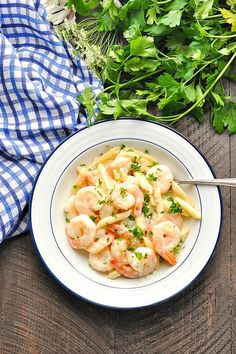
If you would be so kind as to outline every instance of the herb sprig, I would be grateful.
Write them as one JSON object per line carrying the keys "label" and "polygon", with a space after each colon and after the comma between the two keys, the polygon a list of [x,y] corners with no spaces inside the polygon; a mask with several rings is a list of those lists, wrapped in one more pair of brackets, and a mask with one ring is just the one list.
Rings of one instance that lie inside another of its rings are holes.
{"label": "herb sprig", "polygon": [[[99,106],[100,112],[97,118],[139,117],[169,123],[174,123],[190,113],[200,122],[204,121],[204,111],[209,110],[212,124],[218,134],[227,129],[230,134],[236,132],[236,105],[228,95],[225,90],[223,79],[225,77],[235,80],[235,75],[231,71],[232,64],[236,57],[236,10],[235,1],[228,1],[223,3],[218,0],[204,1],[173,0],[156,2],[156,0],[129,0],[120,2],[116,0],[85,2],[81,0],[69,0],[67,3],[70,8],[74,7],[81,16],[90,16],[95,23],[97,31],[93,31],[93,41],[96,36],[100,39],[99,48],[110,47],[105,53],[97,72],[104,85],[104,89],[99,96],[100,102]],[[91,120],[92,112],[92,106],[96,102],[91,96],[91,92],[87,88],[78,99],[87,109]],[[121,41],[116,40],[116,44],[112,45],[107,34],[116,34],[118,31]],[[157,114],[153,114],[149,107],[153,107]]]}

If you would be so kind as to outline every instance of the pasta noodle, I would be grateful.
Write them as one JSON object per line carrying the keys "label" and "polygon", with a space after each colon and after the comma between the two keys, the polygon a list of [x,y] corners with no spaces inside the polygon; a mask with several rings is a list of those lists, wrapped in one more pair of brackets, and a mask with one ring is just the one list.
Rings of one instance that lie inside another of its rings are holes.
{"label": "pasta noodle", "polygon": [[200,212],[194,207],[194,202],[186,193],[173,179],[173,175],[168,166],[159,163],[154,157],[145,152],[121,145],[114,147],[95,159],[90,165],[81,165],[77,167],[78,175],[72,188],[72,192],[65,205],[66,223],[66,232],[69,243],[73,248],[87,250],[90,266],[97,271],[106,273],[109,279],[115,279],[120,276],[131,278],[136,278],[145,276],[160,268],[162,261],[174,266],[178,261],[178,254],[184,241],[189,233],[189,229],[184,225],[184,221],[188,218],[200,219]]}

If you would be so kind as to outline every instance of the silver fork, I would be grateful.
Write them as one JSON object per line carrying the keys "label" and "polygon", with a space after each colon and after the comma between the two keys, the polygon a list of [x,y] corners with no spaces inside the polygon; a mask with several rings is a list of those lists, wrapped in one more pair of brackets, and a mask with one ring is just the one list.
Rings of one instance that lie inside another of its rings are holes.
{"label": "silver fork", "polygon": [[215,179],[198,179],[184,180],[180,180],[175,178],[175,181],[180,184],[187,184],[204,185],[223,186],[232,187],[236,187],[236,178]]}

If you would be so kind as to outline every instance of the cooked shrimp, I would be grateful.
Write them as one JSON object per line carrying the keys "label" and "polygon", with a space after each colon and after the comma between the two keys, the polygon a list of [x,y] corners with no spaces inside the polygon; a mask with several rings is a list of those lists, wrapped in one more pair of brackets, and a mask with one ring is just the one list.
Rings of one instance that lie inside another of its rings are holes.
{"label": "cooked shrimp", "polygon": [[100,210],[99,213],[101,219],[105,218],[106,217],[111,216],[113,214],[114,210],[113,206],[109,204],[104,204]]}
{"label": "cooked shrimp", "polygon": [[112,258],[116,259],[116,261],[120,264],[124,264],[128,263],[127,252],[128,245],[128,241],[127,240],[123,238],[119,238],[119,239],[114,240],[112,244],[111,245],[111,250]]}
{"label": "cooked shrimp", "polygon": [[134,175],[137,180],[139,187],[150,194],[154,193],[153,192],[152,186],[151,185],[148,181],[145,175],[142,174],[138,172],[135,172]]}
{"label": "cooked shrimp", "polygon": [[64,208],[67,219],[71,220],[74,217],[78,215],[78,212],[75,206],[75,196],[73,195],[69,197],[66,202],[65,208]]}
{"label": "cooked shrimp", "polygon": [[89,245],[86,249],[89,253],[96,254],[98,253],[113,242],[115,237],[114,236],[111,232],[107,232],[103,229],[98,229],[95,236],[94,241],[93,243]]}
{"label": "cooked shrimp", "polygon": [[[161,193],[165,193],[170,189],[172,181],[173,181],[173,175],[170,169],[165,165],[156,165],[158,166],[154,166],[149,169],[146,174],[148,179],[152,179],[152,181],[153,186],[156,184],[160,187],[161,191]],[[157,179],[158,180],[154,181],[153,180]]]}
{"label": "cooked shrimp", "polygon": [[161,218],[160,222],[169,221],[173,222],[177,227],[181,230],[183,226],[183,217],[179,214],[173,214],[166,212],[164,212],[161,217]]}
{"label": "cooked shrimp", "polygon": [[131,162],[132,161],[130,157],[121,156],[117,156],[115,160],[112,162],[110,164],[107,169],[108,173],[111,175],[113,174],[113,170],[116,170],[120,168],[124,168],[125,173],[127,174],[129,170],[129,165]]}
{"label": "cooked shrimp", "polygon": [[71,219],[70,223],[68,223],[66,227],[66,231],[68,238],[69,241],[72,247],[78,249],[84,249],[94,241],[94,237],[96,233],[96,226],[94,222],[89,218],[89,216],[81,214],[81,215],[75,217]]}
{"label": "cooked shrimp", "polygon": [[95,254],[89,253],[89,263],[92,268],[98,271],[103,272],[107,272],[112,270],[113,268],[113,267],[110,262],[111,258],[111,253],[109,249],[110,248],[105,248],[100,252]]}
{"label": "cooked shrimp", "polygon": [[135,220],[136,226],[137,226],[143,230],[146,231],[150,222],[150,219],[145,218],[143,213],[141,213],[138,217],[137,216]]}
{"label": "cooked shrimp", "polygon": [[177,262],[177,260],[173,250],[174,247],[179,244],[181,238],[181,234],[179,228],[173,222],[169,221],[165,221],[158,224],[154,224],[152,227],[152,239],[156,252],[162,257],[169,263],[174,266]]}
{"label": "cooked shrimp", "polygon": [[119,237],[129,238],[128,237],[130,236],[130,232],[129,232],[128,228],[121,224],[113,223],[115,224],[109,225],[108,229],[112,232]]}
{"label": "cooked shrimp", "polygon": [[133,252],[129,252],[128,259],[129,263],[133,269],[137,271],[139,274],[139,276],[144,276],[153,272],[156,266],[157,262],[157,257],[155,253],[152,249],[145,247],[139,247]]}
{"label": "cooked shrimp", "polygon": [[87,176],[87,180],[89,185],[93,186],[97,186],[99,183],[99,179],[98,170],[90,170],[92,171],[88,171]]}
{"label": "cooked shrimp", "polygon": [[82,188],[76,193],[75,200],[75,206],[79,213],[82,214],[93,215],[97,215],[93,212],[99,211],[102,207],[102,205],[98,203],[104,198],[98,193],[98,192],[94,186],[89,186]]}
{"label": "cooked shrimp", "polygon": [[157,263],[157,256],[153,250],[149,248],[145,247],[139,247],[133,252],[128,251],[127,254],[128,264],[121,263],[117,259],[113,259],[110,261],[114,268],[116,268],[120,273],[129,278],[136,278],[140,277],[145,276],[151,273],[155,270]]}
{"label": "cooked shrimp", "polygon": [[119,263],[116,259],[111,259],[110,262],[113,267],[120,273],[126,277],[129,278],[138,278],[140,276],[138,272],[133,269],[130,265],[126,264]]}
{"label": "cooked shrimp", "polygon": [[119,183],[121,184],[117,184],[113,192],[112,193],[112,197],[114,205],[117,209],[126,210],[133,208],[134,208],[133,214],[135,217],[140,215],[141,214],[144,201],[144,197],[142,192],[136,185],[128,183]]}

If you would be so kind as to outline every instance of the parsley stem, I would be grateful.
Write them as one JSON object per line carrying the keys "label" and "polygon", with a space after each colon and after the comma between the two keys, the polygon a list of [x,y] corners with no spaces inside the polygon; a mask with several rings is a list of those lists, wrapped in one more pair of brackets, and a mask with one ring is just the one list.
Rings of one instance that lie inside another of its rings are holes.
{"label": "parsley stem", "polygon": [[175,58],[174,57],[172,58],[167,55],[161,51],[157,48],[156,47],[157,52],[169,60],[173,60],[174,62]]}
{"label": "parsley stem", "polygon": [[206,67],[210,64],[214,62],[224,56],[225,55],[220,55],[220,56],[210,61],[206,62],[206,64],[205,64],[198,70],[187,80],[184,82],[184,86],[185,85],[190,81],[200,72],[206,68],[204,67]]}
{"label": "parsley stem", "polygon": [[[120,88],[122,88],[126,86],[129,86],[131,84],[139,81],[154,75],[161,72],[162,70],[160,69],[158,70],[157,70],[153,72],[151,72],[143,76],[136,78],[132,80],[130,80],[124,83],[120,84]],[[115,85],[109,85],[111,86],[107,87],[102,91],[104,92],[110,89],[115,87]]]}
{"label": "parsley stem", "polygon": [[197,22],[202,32],[203,31],[208,37],[213,38],[220,38],[218,39],[232,38],[236,37],[236,33],[235,35],[213,35],[206,31],[201,25],[197,19]]}
{"label": "parsley stem", "polygon": [[162,0],[164,1],[155,2],[155,5],[165,4],[170,2],[173,0]]}
{"label": "parsley stem", "polygon": [[208,94],[216,84],[221,78],[224,74],[225,72],[231,64],[236,57],[236,51],[231,57],[230,59],[218,76],[216,78],[204,93],[189,109],[179,115],[178,118],[179,119],[186,115],[190,112],[202,102],[202,101]]}
{"label": "parsley stem", "polygon": [[221,78],[224,74],[225,72],[232,63],[236,57],[236,52],[235,52],[230,59],[218,76],[216,78],[204,93],[191,107],[182,113],[177,115],[163,116],[156,116],[148,113],[144,115],[153,119],[153,120],[162,121],[176,122],[189,113],[196,107],[200,104],[216,84]]}
{"label": "parsley stem", "polygon": [[204,20],[213,19],[221,17],[222,19],[222,15],[220,14],[215,14],[217,15],[212,15],[205,18],[204,17],[203,22]]}

